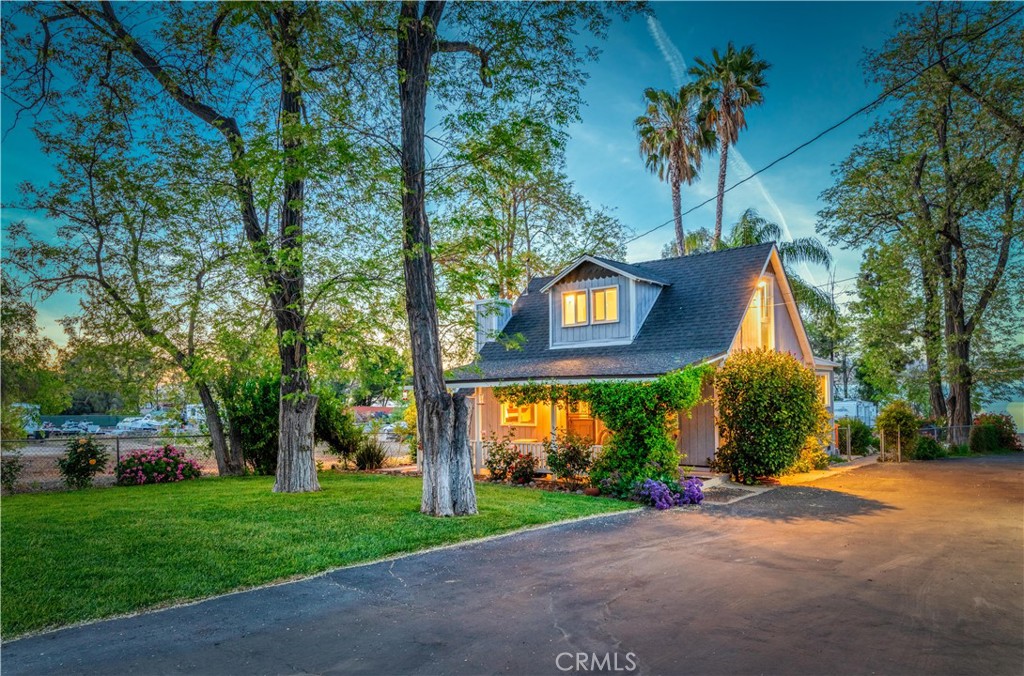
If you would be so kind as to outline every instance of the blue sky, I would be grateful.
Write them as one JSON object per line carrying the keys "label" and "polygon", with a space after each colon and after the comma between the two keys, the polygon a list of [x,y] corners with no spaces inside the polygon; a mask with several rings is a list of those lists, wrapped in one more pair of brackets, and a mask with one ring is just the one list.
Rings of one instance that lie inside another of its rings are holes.
{"label": "blue sky", "polygon": [[[728,183],[736,182],[866,104],[881,92],[866,82],[860,62],[866,48],[880,48],[900,13],[915,10],[912,3],[687,3],[665,2],[653,4],[655,18],[616,23],[585,91],[583,122],[573,127],[568,152],[568,173],[588,199],[614,208],[619,219],[639,233],[672,218],[669,188],[644,168],[631,122],[643,111],[642,91],[647,87],[674,89],[695,57],[709,57],[713,47],[724,48],[727,43],[754,44],[759,55],[771,64],[764,104],[748,113],[748,129],[741,134],[737,147],[747,167],[730,151]],[[764,216],[787,226],[794,237],[813,235],[821,192],[832,184],[831,168],[844,159],[871,118],[864,114],[755,179],[725,195],[726,228],[748,207],[754,207]],[[716,155],[705,158],[704,180],[683,190],[683,211],[715,195],[718,165]],[[671,224],[629,246],[628,257],[632,262],[659,257],[662,246],[673,238]],[[836,251],[837,281],[853,276],[859,265],[859,253]],[[684,227],[714,226],[714,201],[684,218]],[[800,268],[795,271],[819,284],[828,280],[825,270]],[[845,282],[836,288],[851,289],[854,282]]]}
{"label": "blue sky", "polygon": [[[915,9],[910,3],[653,3],[654,18],[615,22],[584,92],[583,122],[571,127],[566,169],[579,190],[593,202],[610,207],[627,226],[640,233],[672,217],[668,187],[643,168],[632,123],[641,112],[644,87],[675,88],[686,65],[733,40],[737,45],[754,44],[761,57],[772,63],[764,105],[748,113],[749,128],[741,136],[737,148],[749,167],[730,154],[729,184],[738,180],[842,118],[877,96],[878,88],[866,84],[860,62],[865,48],[879,48],[900,13]],[[745,208],[755,207],[765,216],[786,225],[794,237],[813,234],[821,191],[830,185],[832,167],[843,159],[871,119],[863,115],[725,197],[725,222],[732,223]],[[0,199],[5,205],[16,199],[21,181],[45,181],[51,172],[25,121],[9,134],[3,143]],[[63,343],[56,319],[77,310],[75,298],[63,293],[39,305],[39,319],[47,334]],[[628,260],[656,259],[673,234],[670,225],[628,246]],[[703,182],[683,189],[684,210],[714,195],[718,157],[706,159]],[[856,274],[859,252],[836,252],[837,280]],[[685,227],[713,226],[714,203],[686,217]],[[828,277],[823,269],[795,270],[822,284]],[[10,126],[12,107],[3,101],[3,128]],[[3,226],[24,215],[4,209]],[[852,281],[837,285],[839,290],[852,288]]]}

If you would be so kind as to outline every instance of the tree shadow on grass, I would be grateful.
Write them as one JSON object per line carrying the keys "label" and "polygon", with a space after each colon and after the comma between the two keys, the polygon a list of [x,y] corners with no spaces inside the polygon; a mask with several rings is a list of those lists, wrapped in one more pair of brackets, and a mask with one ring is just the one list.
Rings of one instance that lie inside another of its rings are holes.
{"label": "tree shadow on grass", "polygon": [[875,514],[898,509],[886,503],[840,491],[806,486],[782,486],[768,492],[727,505],[711,504],[704,505],[703,512],[712,517],[731,518],[736,517],[788,522],[803,520],[810,520],[842,522],[855,517]]}

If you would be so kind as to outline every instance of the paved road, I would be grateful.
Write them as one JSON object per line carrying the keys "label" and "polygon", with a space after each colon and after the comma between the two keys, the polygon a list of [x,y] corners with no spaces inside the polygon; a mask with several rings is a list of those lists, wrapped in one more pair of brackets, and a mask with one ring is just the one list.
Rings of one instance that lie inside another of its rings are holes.
{"label": "paved road", "polygon": [[95,673],[557,673],[576,659],[559,653],[617,654],[622,671],[636,662],[638,673],[767,674],[1020,674],[1024,668],[1024,456],[868,467],[799,487],[784,487],[730,506],[621,515],[335,573],[311,580],[224,597],[191,606],[14,641],[2,647],[3,673]]}

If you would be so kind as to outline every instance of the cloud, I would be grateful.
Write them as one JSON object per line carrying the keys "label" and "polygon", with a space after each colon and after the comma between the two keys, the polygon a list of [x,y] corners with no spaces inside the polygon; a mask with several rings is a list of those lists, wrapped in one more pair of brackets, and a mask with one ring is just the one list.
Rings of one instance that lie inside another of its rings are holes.
{"label": "cloud", "polygon": [[653,16],[647,16],[648,30],[669,67],[676,87],[681,87],[689,80],[687,64],[684,58],[665,32],[659,21]]}

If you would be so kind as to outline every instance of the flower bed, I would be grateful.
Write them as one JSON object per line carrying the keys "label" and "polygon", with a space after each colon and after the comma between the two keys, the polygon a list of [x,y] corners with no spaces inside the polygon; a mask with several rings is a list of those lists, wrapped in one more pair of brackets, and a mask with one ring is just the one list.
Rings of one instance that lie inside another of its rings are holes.
{"label": "flower bed", "polygon": [[201,472],[198,462],[187,457],[185,452],[169,444],[162,447],[135,451],[122,458],[115,468],[116,480],[117,485],[134,485],[176,482],[201,477]]}

